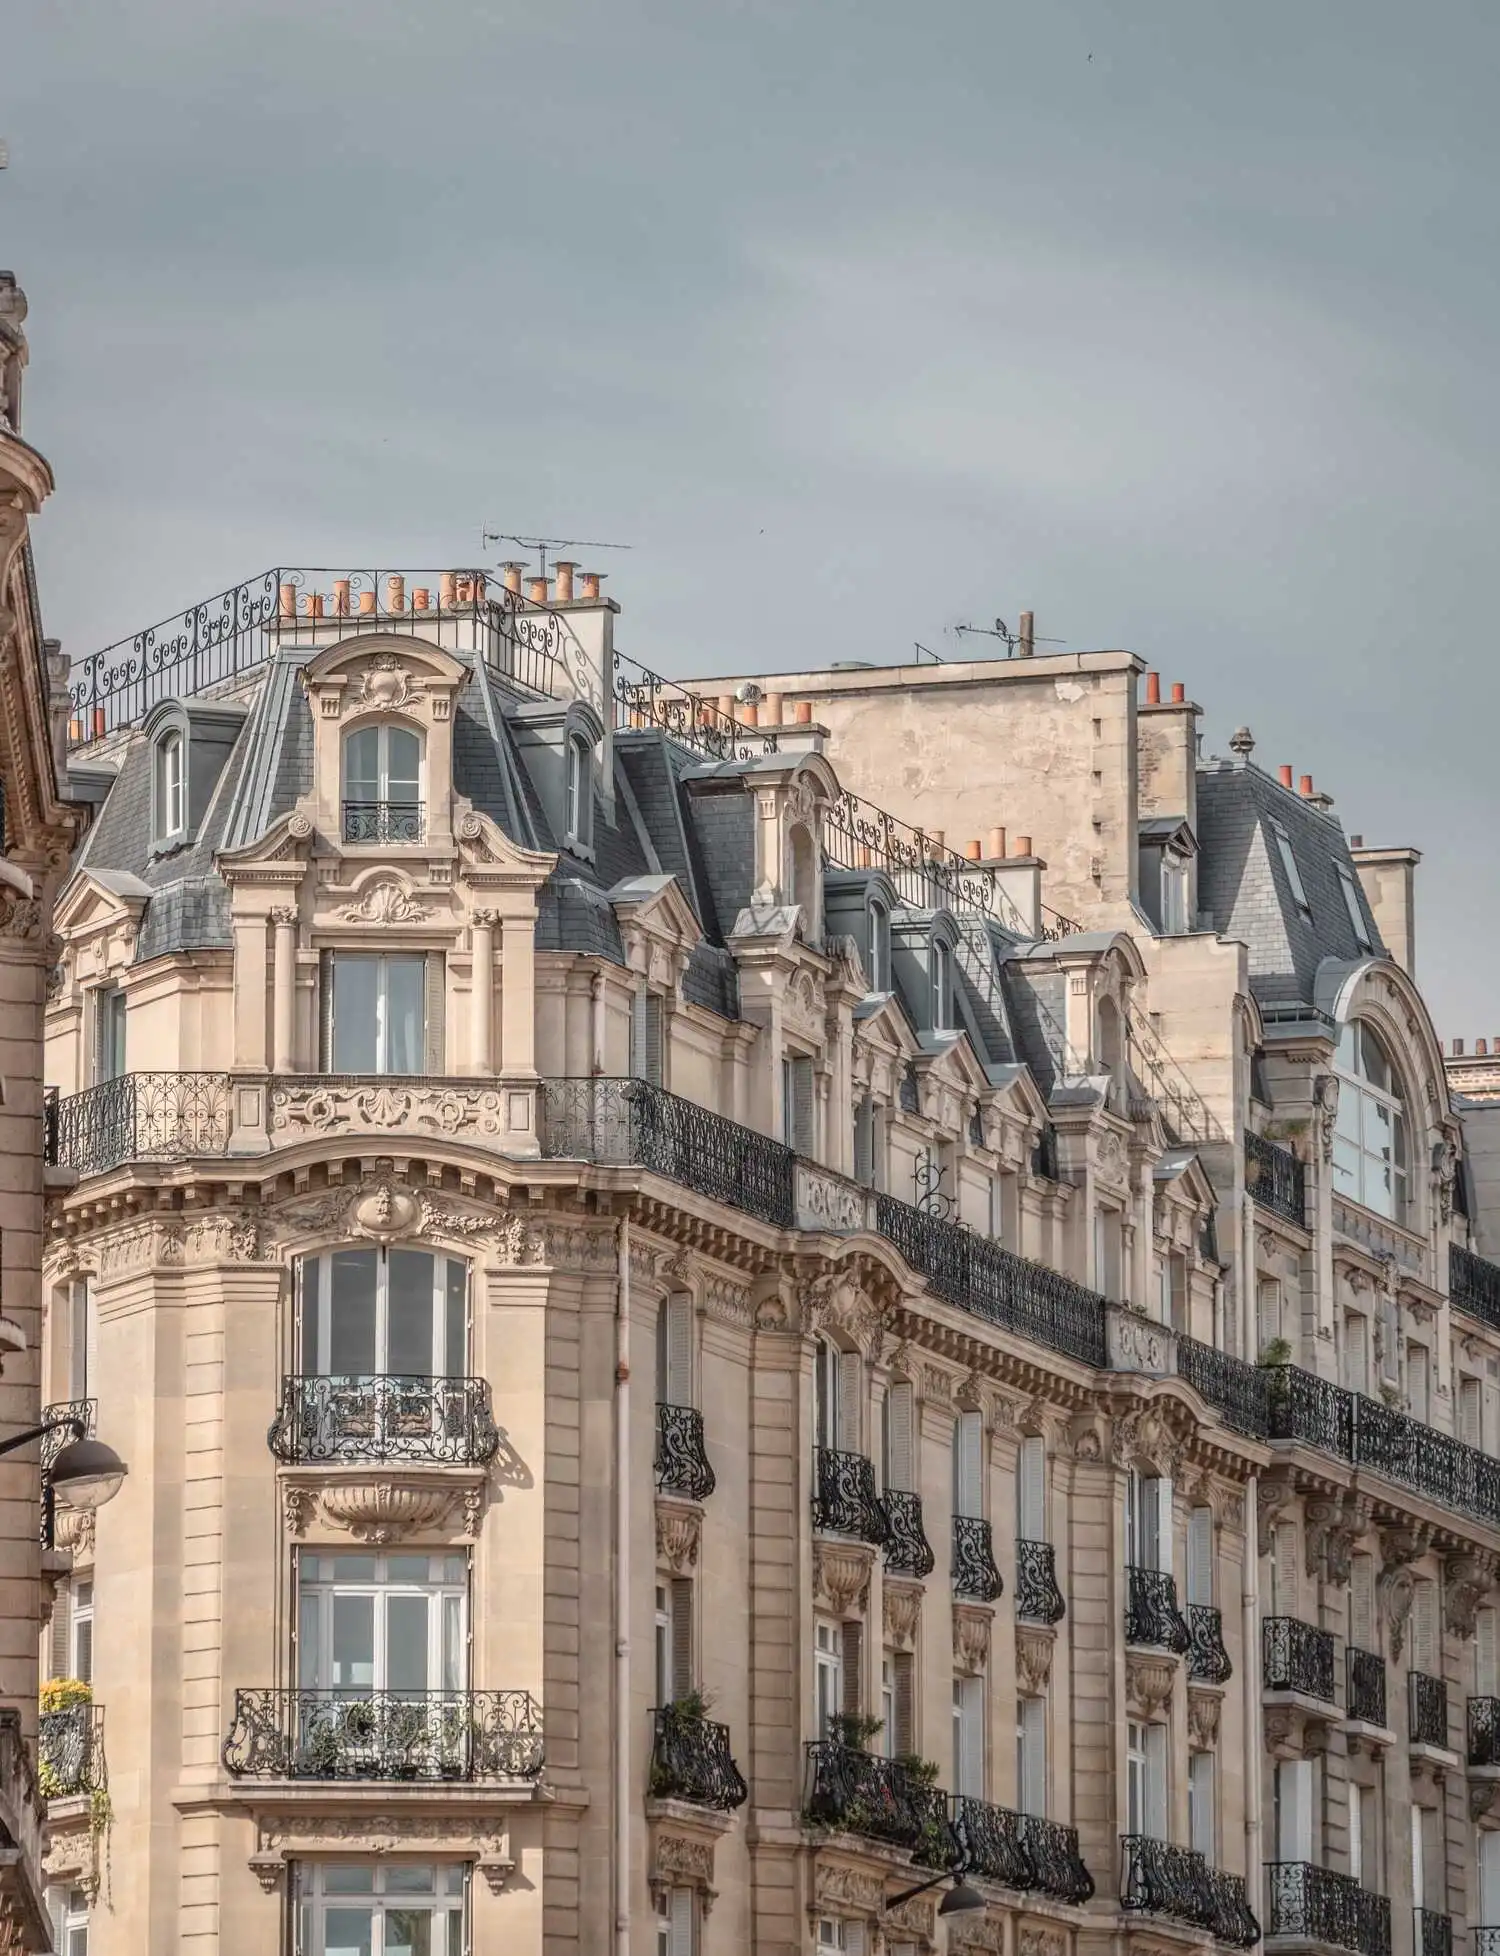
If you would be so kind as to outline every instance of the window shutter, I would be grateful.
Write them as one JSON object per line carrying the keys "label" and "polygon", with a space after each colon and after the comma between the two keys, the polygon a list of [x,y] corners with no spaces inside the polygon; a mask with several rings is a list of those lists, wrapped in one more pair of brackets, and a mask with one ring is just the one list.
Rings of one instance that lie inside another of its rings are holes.
{"label": "window shutter", "polygon": [[645,996],[644,1009],[644,1076],[650,1084],[660,1087],[664,1080],[664,1002],[660,994],[648,992]]}
{"label": "window shutter", "polygon": [[863,1364],[859,1353],[841,1352],[837,1354],[838,1374],[838,1428],[836,1443],[839,1450],[852,1453],[859,1452],[862,1427],[861,1408],[863,1393]]}
{"label": "window shutter", "polygon": [[1272,1592],[1273,1615],[1296,1617],[1298,1613],[1297,1536],[1295,1524],[1284,1522],[1273,1527]]}
{"label": "window shutter", "polygon": [[854,1177],[861,1186],[872,1186],[874,1174],[874,1118],[872,1105],[868,1093],[860,1101],[855,1109],[854,1128]]}
{"label": "window shutter", "polygon": [[688,1887],[675,1887],[670,1892],[669,1916],[671,1956],[694,1956],[695,1900],[694,1890]]}
{"label": "window shutter", "polygon": [[816,1152],[814,1090],[814,1074],[812,1060],[799,1055],[792,1060],[791,1078],[793,1096],[792,1127],[793,1147],[798,1154],[811,1158]]}
{"label": "window shutter", "polygon": [[1361,1882],[1365,1872],[1364,1814],[1363,1790],[1359,1785],[1351,1783],[1348,1788],[1348,1821],[1349,1841],[1348,1854],[1350,1875],[1357,1882]]}
{"label": "window shutter", "polygon": [[982,1473],[983,1427],[982,1414],[967,1410],[960,1414],[956,1422],[953,1439],[954,1495],[954,1513],[959,1516],[978,1517],[982,1514]]}
{"label": "window shutter", "polygon": [[1190,1848],[1202,1855],[1212,1866],[1215,1860],[1214,1755],[1206,1751],[1193,1751],[1189,1757],[1190,1828]]}
{"label": "window shutter", "polygon": [[896,1380],[889,1388],[886,1401],[886,1427],[888,1443],[887,1485],[894,1490],[911,1490],[913,1477],[913,1392],[910,1383]]}
{"label": "window shutter", "polygon": [[425,957],[425,1046],[424,1067],[428,1076],[442,1076],[446,1067],[445,1029],[446,978],[444,954],[430,951]]}
{"label": "window shutter", "polygon": [[1151,1724],[1145,1728],[1146,1790],[1146,1832],[1153,1838],[1164,1841],[1167,1837],[1166,1760],[1167,1728],[1161,1724]]}
{"label": "window shutter", "polygon": [[1018,1539],[1041,1543],[1047,1540],[1045,1487],[1046,1467],[1045,1440],[1039,1436],[1026,1436],[1021,1442],[1018,1456],[1017,1477],[1018,1505]]}
{"label": "window shutter", "polygon": [[843,1956],[866,1956],[867,1945],[866,1934],[866,1925],[861,1921],[849,1921],[844,1924]]}
{"label": "window shutter", "polygon": [[1187,1541],[1186,1600],[1191,1604],[1211,1606],[1213,1597],[1213,1559],[1214,1521],[1212,1509],[1207,1506],[1196,1506],[1190,1511]]}
{"label": "window shutter", "polygon": [[54,1678],[67,1677],[70,1635],[71,1584],[62,1582],[57,1588],[50,1627],[49,1642],[49,1675]]}
{"label": "window shutter", "polygon": [[1426,1840],[1425,1811],[1414,1803],[1410,1809],[1412,1903],[1415,1910],[1422,1910],[1425,1905],[1425,1846]]}
{"label": "window shutter", "polygon": [[1346,1321],[1346,1388],[1361,1393],[1368,1391],[1369,1377],[1368,1350],[1368,1320],[1362,1316],[1351,1316]]}
{"label": "window shutter", "polygon": [[75,1605],[72,1625],[70,1674],[87,1684],[92,1682],[93,1608],[93,1585],[91,1581],[76,1587],[72,1593],[72,1599]]}
{"label": "window shutter", "polygon": [[914,1686],[913,1658],[911,1652],[896,1652],[893,1657],[893,1668],[895,1723],[892,1739],[894,1752],[899,1755],[915,1753]]}
{"label": "window shutter", "polygon": [[691,1578],[673,1578],[671,1585],[671,1664],[673,1698],[676,1703],[686,1697],[693,1688],[693,1583]]}
{"label": "window shutter", "polygon": [[1143,1506],[1142,1480],[1133,1468],[1127,1471],[1124,1495],[1125,1558],[1128,1567],[1142,1567],[1143,1530],[1142,1525]]}
{"label": "window shutter", "polygon": [[331,1072],[334,1043],[335,991],[334,954],[325,948],[319,954],[318,1001],[319,1011],[319,1071],[325,1073]]}
{"label": "window shutter", "polygon": [[1276,1768],[1276,1796],[1278,1827],[1278,1857],[1282,1862],[1312,1862],[1312,1841],[1311,1760],[1280,1761]]}
{"label": "window shutter", "polygon": [[315,1256],[302,1256],[295,1259],[293,1280],[299,1335],[299,1357],[296,1361],[305,1375],[318,1373],[319,1262]]}
{"label": "window shutter", "polygon": [[1418,1584],[1413,1613],[1412,1669],[1430,1676],[1436,1676],[1438,1672],[1437,1640],[1435,1619],[1437,1594],[1436,1585],[1428,1580]]}
{"label": "window shutter", "polygon": [[687,1293],[674,1293],[668,1297],[663,1307],[666,1327],[666,1402],[671,1405],[689,1408],[693,1403],[692,1345],[692,1297]]}
{"label": "window shutter", "polygon": [[1257,1287],[1258,1333],[1261,1351],[1281,1336],[1281,1288],[1279,1282],[1263,1278]]}
{"label": "window shutter", "polygon": [[1155,1557],[1150,1566],[1170,1574],[1173,1569],[1174,1530],[1173,1525],[1173,1483],[1169,1476],[1157,1476],[1154,1485],[1157,1502]]}
{"label": "window shutter", "polygon": [[[1479,1610],[1476,1619],[1475,1644],[1475,1669],[1476,1695],[1483,1697],[1500,1696],[1500,1667],[1497,1663],[1497,1612],[1492,1606]],[[1488,1916],[1485,1920],[1487,1925],[1491,1922]]]}
{"label": "window shutter", "polygon": [[1019,1707],[1021,1755],[1018,1789],[1020,1812],[1037,1817],[1044,1817],[1047,1809],[1047,1772],[1046,1749],[1047,1727],[1047,1699],[1039,1696],[1022,1698]]}
{"label": "window shutter", "polygon": [[1477,1449],[1482,1445],[1482,1383],[1476,1378],[1464,1377],[1460,1384],[1459,1411],[1459,1431],[1461,1440],[1466,1444]]}
{"label": "window shutter", "polygon": [[1350,1606],[1351,1640],[1357,1648],[1373,1652],[1376,1648],[1374,1609],[1374,1577],[1372,1557],[1362,1553],[1353,1557],[1351,1567]]}
{"label": "window shutter", "polygon": [[646,1004],[647,994],[644,984],[639,984],[632,997],[631,1010],[629,1071],[633,1078],[646,1078]]}
{"label": "window shutter", "polygon": [[1479,1908],[1478,1923],[1483,1926],[1500,1925],[1500,1831],[1482,1830],[1478,1837]]}
{"label": "window shutter", "polygon": [[856,1717],[861,1714],[863,1701],[862,1680],[862,1624],[851,1620],[840,1624],[842,1655],[843,1710],[846,1715]]}

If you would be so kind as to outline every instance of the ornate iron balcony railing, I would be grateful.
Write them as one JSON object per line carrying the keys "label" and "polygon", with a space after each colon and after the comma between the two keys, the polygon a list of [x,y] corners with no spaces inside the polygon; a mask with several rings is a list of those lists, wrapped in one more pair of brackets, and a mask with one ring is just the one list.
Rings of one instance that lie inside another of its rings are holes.
{"label": "ornate iron balcony railing", "polygon": [[1415,1956],[1452,1956],[1453,1942],[1452,1921],[1449,1915],[1418,1907],[1414,1912],[1414,1936]]}
{"label": "ornate iron balcony railing", "polygon": [[1246,1188],[1257,1204],[1300,1226],[1306,1225],[1305,1166],[1291,1150],[1252,1132],[1247,1132],[1245,1138]]}
{"label": "ornate iron balcony railing", "polygon": [[1189,1650],[1191,1642],[1189,1629],[1179,1610],[1174,1578],[1168,1572],[1129,1565],[1127,1569],[1126,1640],[1129,1645],[1163,1647],[1180,1654]]}
{"label": "ornate iron balcony railing", "polygon": [[1475,1696],[1467,1700],[1467,1735],[1466,1758],[1469,1766],[1500,1767],[1500,1696]]}
{"label": "ornate iron balcony railing", "polygon": [[45,1799],[67,1798],[101,1789],[106,1783],[103,1737],[103,1707],[88,1701],[40,1714],[38,1725],[38,1787]]}
{"label": "ornate iron balcony railing", "polygon": [[1332,1634],[1289,1616],[1274,1616],[1262,1620],[1263,1688],[1269,1691],[1292,1691],[1333,1705],[1334,1701],[1334,1642]]}
{"label": "ornate iron balcony railing", "polygon": [[921,1579],[929,1575],[935,1565],[935,1554],[925,1534],[921,1498],[913,1492],[888,1488],[879,1498],[887,1526],[884,1554],[885,1567],[889,1572]]}
{"label": "ornate iron balcony railing", "polygon": [[1218,1348],[1179,1334],[1176,1341],[1177,1373],[1237,1431],[1255,1439],[1267,1436],[1266,1371]]}
{"label": "ornate iron balcony railing", "polygon": [[1016,1614],[1023,1621],[1056,1624],[1066,1614],[1066,1605],[1056,1579],[1054,1544],[1018,1539],[1016,1543]]}
{"label": "ornate iron balcony railing", "polygon": [[222,1155],[228,1146],[231,1116],[230,1076],[211,1072],[140,1072],[125,1074],[57,1101],[52,1162],[83,1175],[102,1173],[127,1161],[176,1160]]}
{"label": "ornate iron balcony railing", "polygon": [[978,1517],[955,1515],[953,1519],[952,1564],[952,1585],[955,1596],[985,1603],[995,1602],[1003,1592],[1003,1581],[993,1558],[991,1527],[988,1521]]}
{"label": "ornate iron balcony railing", "polygon": [[1095,1893],[1094,1881],[1081,1858],[1077,1829],[1038,1816],[1022,1815],[1020,1827],[1022,1844],[1035,1870],[1035,1888],[1059,1900],[1077,1905],[1085,1904]]}
{"label": "ornate iron balcony railing", "polygon": [[1500,1956],[1500,1926],[1478,1926],[1473,1929],[1474,1947],[1474,1956]]}
{"label": "ornate iron balcony railing", "polygon": [[815,1451],[814,1470],[813,1519],[814,1527],[846,1535],[883,1547],[888,1539],[889,1524],[877,1493],[873,1465],[863,1456],[820,1447]]}
{"label": "ornate iron balcony railing", "polygon": [[748,1799],[748,1788],[732,1756],[728,1726],[708,1720],[693,1708],[676,1703],[653,1711],[653,1742],[649,1771],[649,1796],[675,1799],[725,1812],[732,1812]]}
{"label": "ornate iron balcony railing", "polygon": [[1158,1914],[1211,1932],[1216,1939],[1240,1948],[1251,1948],[1261,1937],[1242,1878],[1211,1868],[1201,1853],[1147,1835],[1122,1836],[1123,1865],[1120,1891],[1121,1907],[1127,1911]]}
{"label": "ornate iron balcony railing", "polygon": [[1391,1956],[1390,1899],[1366,1891],[1350,1876],[1302,1862],[1277,1862],[1266,1865],[1269,1912],[1267,1937],[1287,1936],[1333,1944],[1361,1956]]}
{"label": "ornate iron balcony railing", "polygon": [[1409,1704],[1409,1738],[1412,1743],[1423,1744],[1446,1750],[1449,1746],[1447,1685],[1444,1679],[1412,1670],[1408,1676]]}
{"label": "ornate iron balcony railing", "polygon": [[1208,1875],[1212,1906],[1212,1930],[1217,1940],[1245,1950],[1252,1947],[1261,1939],[1261,1928],[1251,1906],[1245,1877],[1209,1866]]}
{"label": "ornate iron balcony railing", "polygon": [[958,1865],[961,1851],[948,1816],[948,1795],[898,1762],[827,1740],[807,1746],[808,1776],[803,1810],[811,1823],[856,1834],[907,1850],[924,1866],[944,1868]]}
{"label": "ornate iron balcony railing", "polygon": [[[76,1436],[75,1429],[60,1424],[54,1431],[43,1434],[38,1445],[41,1482],[41,1498],[39,1535],[41,1548],[48,1549],[56,1546],[56,1495],[50,1476],[50,1470],[59,1453]],[[97,1419],[97,1401],[91,1398],[52,1403],[42,1408],[41,1419],[44,1424],[52,1421],[77,1420],[83,1429],[83,1437],[94,1438]]]}
{"label": "ornate iron balcony railing", "polygon": [[1480,1256],[1457,1243],[1452,1243],[1449,1255],[1450,1300],[1453,1305],[1494,1328],[1500,1329],[1500,1265]]}
{"label": "ornate iron balcony railing", "polygon": [[657,1403],[655,1470],[657,1488],[661,1491],[675,1493],[696,1501],[706,1500],[716,1487],[716,1476],[706,1454],[703,1417],[700,1409]]}
{"label": "ornate iron balcony railing", "polygon": [[1383,1729],[1387,1724],[1386,1668],[1384,1661],[1379,1655],[1351,1645],[1346,1648],[1346,1716]]}
{"label": "ornate iron balcony railing", "polygon": [[1223,1685],[1233,1676],[1233,1668],[1224,1644],[1221,1611],[1215,1607],[1189,1603],[1187,1612],[1190,1640],[1187,1658],[1187,1673],[1191,1681],[1213,1685]]}
{"label": "ornate iron balcony railing", "polygon": [[778,734],[773,730],[762,730],[737,720],[710,701],[645,668],[616,652],[614,656],[614,726],[621,731],[656,729],[686,747],[712,760],[741,759],[778,751]]}
{"label": "ornate iron balcony railing", "polygon": [[242,1688],[236,1690],[234,1720],[220,1756],[231,1776],[322,1781],[476,1781],[536,1779],[543,1764],[541,1708],[524,1690],[397,1692],[357,1689]]}
{"label": "ornate iron balcony railing", "polygon": [[348,800],[343,801],[343,840],[348,843],[377,843],[406,844],[422,842],[425,835],[425,804],[419,801],[367,800]]}
{"label": "ornate iron balcony railing", "polygon": [[475,1377],[444,1378],[405,1374],[374,1375],[289,1375],[284,1377],[280,1405],[266,1437],[272,1454],[287,1464],[405,1461],[468,1466],[482,1465],[494,1458],[500,1443],[487,1380]]}
{"label": "ornate iron balcony railing", "polygon": [[1016,1812],[969,1796],[953,1796],[951,1803],[952,1828],[962,1854],[964,1874],[976,1874],[1020,1891],[1038,1888],[1035,1865],[1022,1840],[1023,1817]]}

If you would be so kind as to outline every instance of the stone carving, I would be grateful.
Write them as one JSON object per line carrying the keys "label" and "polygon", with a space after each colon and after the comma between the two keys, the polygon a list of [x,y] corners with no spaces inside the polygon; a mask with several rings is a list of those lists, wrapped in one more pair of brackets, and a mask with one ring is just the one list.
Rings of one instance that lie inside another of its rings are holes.
{"label": "stone carving", "polygon": [[71,1552],[77,1560],[92,1556],[95,1542],[95,1511],[71,1507],[59,1498],[56,1504],[54,1515],[54,1536],[57,1547]]}
{"label": "stone carving", "polygon": [[890,1937],[916,1938],[929,1948],[936,1931],[935,1903],[929,1898],[911,1898],[904,1902],[894,1905],[886,1902],[884,1920],[888,1933],[888,1947]]}
{"label": "stone carving", "polygon": [[1064,1444],[1076,1461],[1083,1464],[1100,1463],[1103,1457],[1103,1442],[1099,1414],[1092,1410],[1077,1413],[1066,1428]]}
{"label": "stone carving", "polygon": [[952,1403],[953,1381],[950,1374],[939,1367],[927,1365],[923,1369],[922,1381],[924,1397],[938,1404]]}
{"label": "stone carving", "polygon": [[1334,1586],[1346,1586],[1350,1580],[1352,1556],[1355,1546],[1369,1528],[1372,1506],[1367,1498],[1343,1493],[1329,1498],[1309,1499],[1306,1505],[1306,1564],[1308,1576],[1317,1577]]}
{"label": "stone carving", "polygon": [[991,1637],[991,1611],[981,1606],[953,1604],[953,1647],[955,1665],[966,1675],[978,1675],[983,1672],[989,1660]]}
{"label": "stone carving", "polygon": [[1496,1557],[1488,1552],[1473,1551],[1449,1556],[1445,1565],[1444,1599],[1446,1626],[1451,1635],[1467,1640],[1474,1635],[1478,1610],[1495,1581],[1497,1569]]}
{"label": "stone carving", "polygon": [[840,1269],[833,1269],[803,1287],[801,1299],[802,1328],[809,1334],[828,1329],[837,1329],[866,1355],[876,1348],[883,1323],[883,1315],[878,1305]]}
{"label": "stone carving", "polygon": [[712,1840],[693,1835],[657,1831],[655,1838],[652,1865],[648,1879],[651,1886],[658,1894],[673,1887],[691,1887],[698,1891],[701,1914],[708,1915],[718,1894],[713,1885],[714,1869],[714,1845]]}
{"label": "stone carving", "polygon": [[697,1566],[701,1537],[701,1514],[699,1510],[659,1499],[656,1504],[655,1520],[657,1557],[677,1574],[686,1574]]}
{"label": "stone carving", "polygon": [[1273,1552],[1278,1514],[1294,1499],[1295,1487],[1290,1478],[1285,1476],[1265,1476],[1260,1483],[1257,1516],[1258,1553],[1263,1557],[1269,1557]]}
{"label": "stone carving", "polygon": [[1037,1696],[1044,1691],[1050,1679],[1055,1641],[1055,1631],[1049,1626],[1018,1625],[1016,1632],[1016,1659],[1017,1681],[1025,1695]]}
{"label": "stone carving", "polygon": [[1339,1081],[1336,1075],[1329,1073],[1314,1077],[1313,1092],[1321,1160],[1325,1166],[1331,1164],[1333,1156],[1334,1137],[1339,1101]]}
{"label": "stone carving", "polygon": [[337,913],[340,920],[345,922],[379,925],[387,925],[422,922],[428,918],[428,909],[393,880],[382,880],[370,887],[363,896],[346,905]]}
{"label": "stone carving", "polygon": [[1126,1695],[1131,1708],[1144,1718],[1151,1719],[1171,1701],[1177,1666],[1172,1659],[1128,1652],[1126,1662]]}
{"label": "stone carving", "polygon": [[1197,1749],[1210,1750],[1217,1746],[1220,1724],[1221,1694],[1214,1691],[1190,1687],[1188,1694],[1188,1726],[1191,1745]]}
{"label": "stone carving", "polygon": [[820,1860],[815,1863],[814,1882],[815,1901],[819,1908],[829,1908],[865,1915],[880,1915],[885,1901],[885,1879],[884,1874],[835,1862]]}
{"label": "stone carving", "polygon": [[414,697],[413,675],[389,651],[375,654],[362,676],[358,705],[386,710],[396,710],[407,706]]}
{"label": "stone carving", "polygon": [[497,1893],[514,1869],[506,1826],[486,1817],[426,1813],[405,1808],[392,1812],[255,1814],[256,1841],[247,1863],[265,1892],[274,1892],[283,1878],[288,1861],[332,1848],[350,1855],[382,1856],[426,1851],[428,1855],[475,1860],[488,1885]]}
{"label": "stone carving", "polygon": [[1175,1363],[1175,1339],[1169,1328],[1132,1310],[1111,1308],[1105,1313],[1109,1365],[1113,1371],[1163,1377],[1172,1371]]}
{"label": "stone carving", "polygon": [[[1023,1922],[1017,1933],[1017,1956],[1064,1956],[1068,1940],[1065,1930]],[[968,1946],[977,1948],[1002,1947],[998,1940],[992,1945],[977,1941]]]}
{"label": "stone carving", "polygon": [[272,1087],[270,1097],[270,1125],[273,1132],[285,1135],[328,1134],[344,1130],[407,1130],[430,1135],[475,1134],[497,1136],[505,1131],[502,1093],[484,1086],[365,1084],[338,1086],[312,1079],[302,1082],[281,1078]]}
{"label": "stone carving", "polygon": [[1168,1475],[1175,1475],[1185,1447],[1198,1424],[1186,1410],[1174,1400],[1133,1407],[1115,1417],[1111,1425],[1111,1451],[1115,1464],[1126,1467],[1140,1465]]}
{"label": "stone carving", "polygon": [[1471,1819],[1480,1824],[1493,1817],[1494,1822],[1500,1823],[1500,1813],[1492,1812],[1500,1798],[1500,1784],[1493,1780],[1483,1781],[1471,1780],[1469,1784],[1469,1807]]}
{"label": "stone carving", "polygon": [[924,1590],[920,1583],[903,1583],[888,1577],[883,1586],[882,1602],[884,1631],[887,1641],[898,1648],[910,1649],[913,1645],[919,1623]]}
{"label": "stone carving", "polygon": [[358,1540],[378,1546],[421,1532],[447,1533],[460,1496],[455,1488],[399,1480],[388,1474],[382,1478],[366,1477],[343,1479],[318,1489],[318,1506],[329,1524],[345,1529]]}
{"label": "stone carving", "polygon": [[869,1586],[873,1565],[873,1550],[863,1545],[819,1541],[814,1544],[814,1593],[824,1600],[836,1616],[844,1617],[863,1612],[867,1607]]}
{"label": "stone carving", "polygon": [[283,1483],[282,1494],[283,1518],[288,1533],[295,1538],[302,1538],[313,1504],[313,1492],[309,1487],[296,1483]]}
{"label": "stone carving", "polygon": [[751,1290],[748,1285],[724,1278],[710,1277],[702,1289],[702,1302],[705,1315],[718,1321],[746,1328],[750,1327],[754,1321],[751,1306]]}

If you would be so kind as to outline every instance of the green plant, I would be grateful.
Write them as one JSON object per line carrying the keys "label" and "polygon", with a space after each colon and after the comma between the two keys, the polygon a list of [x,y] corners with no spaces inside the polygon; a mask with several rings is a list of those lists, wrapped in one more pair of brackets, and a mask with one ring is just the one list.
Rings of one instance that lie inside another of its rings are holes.
{"label": "green plant", "polygon": [[96,1841],[107,1831],[112,1821],[112,1804],[107,1787],[100,1785],[91,1789],[89,1807],[90,1836]]}
{"label": "green plant", "polygon": [[857,1750],[865,1750],[870,1740],[877,1736],[883,1728],[884,1720],[878,1717],[854,1713],[838,1713],[828,1719],[828,1737],[832,1742]]}
{"label": "green plant", "polygon": [[1392,1409],[1399,1409],[1402,1402],[1402,1395],[1400,1389],[1395,1385],[1389,1382],[1382,1382],[1379,1389],[1381,1399],[1385,1406]]}
{"label": "green plant", "polygon": [[1290,1341],[1283,1337],[1276,1337],[1267,1341],[1261,1351],[1258,1362],[1261,1367],[1278,1367],[1291,1363],[1293,1354]]}
{"label": "green plant", "polygon": [[39,1710],[44,1715],[63,1711],[78,1705],[92,1703],[92,1686],[85,1681],[73,1678],[57,1677],[42,1683],[39,1690]]}
{"label": "green plant", "polygon": [[695,1687],[676,1699],[663,1711],[678,1724],[698,1724],[704,1722],[713,1703],[712,1696]]}
{"label": "green plant", "polygon": [[916,1754],[900,1754],[895,1756],[893,1764],[902,1770],[909,1779],[922,1786],[929,1787],[937,1784],[939,1765]]}

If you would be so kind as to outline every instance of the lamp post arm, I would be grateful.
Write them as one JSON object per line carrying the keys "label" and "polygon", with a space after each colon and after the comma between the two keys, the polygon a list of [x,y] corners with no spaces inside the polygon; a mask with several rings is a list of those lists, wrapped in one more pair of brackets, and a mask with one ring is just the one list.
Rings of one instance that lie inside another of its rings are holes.
{"label": "lamp post arm", "polygon": [[71,1429],[73,1438],[79,1441],[86,1436],[86,1424],[78,1417],[69,1415],[52,1419],[0,1442],[0,1456],[10,1453],[52,1432],[65,1428]]}
{"label": "lamp post arm", "polygon": [[951,1871],[943,1871],[924,1882],[899,1894],[886,1898],[881,1905],[884,1913],[926,1892],[951,1878]]}

